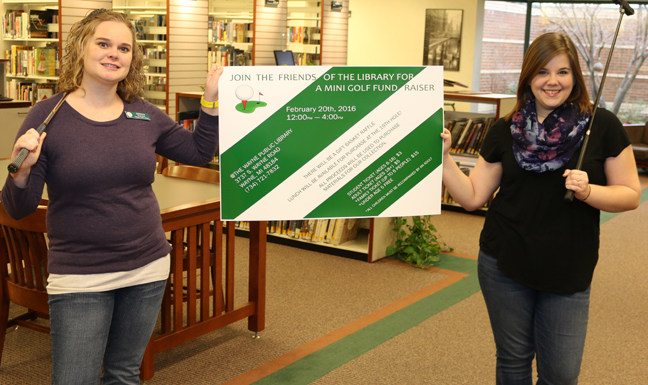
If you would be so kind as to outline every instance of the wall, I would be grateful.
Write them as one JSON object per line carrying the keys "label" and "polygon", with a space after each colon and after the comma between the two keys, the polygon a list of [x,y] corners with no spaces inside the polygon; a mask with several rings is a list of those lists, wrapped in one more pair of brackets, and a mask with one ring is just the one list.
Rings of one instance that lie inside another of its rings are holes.
{"label": "wall", "polygon": [[[445,78],[463,83],[469,86],[473,85],[473,72],[475,57],[475,36],[482,33],[476,30],[476,25],[482,25],[477,20],[478,15],[483,15],[483,10],[478,11],[479,6],[483,8],[483,1],[471,0],[407,0],[407,2],[398,2],[391,0],[349,0],[349,8],[352,13],[349,19],[348,65],[422,65],[423,59],[425,20],[425,9],[463,9],[462,40],[460,71],[446,71]],[[460,88],[454,87],[450,90],[457,90]],[[474,86],[480,85],[476,81]]]}

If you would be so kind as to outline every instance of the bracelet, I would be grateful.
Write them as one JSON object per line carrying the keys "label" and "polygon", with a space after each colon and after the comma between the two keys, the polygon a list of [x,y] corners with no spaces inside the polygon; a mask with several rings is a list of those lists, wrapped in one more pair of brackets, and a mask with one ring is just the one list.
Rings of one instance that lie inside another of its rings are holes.
{"label": "bracelet", "polygon": [[588,195],[582,200],[583,202],[587,200],[591,194],[591,185],[588,184],[589,192],[588,190]]}
{"label": "bracelet", "polygon": [[218,100],[217,100],[213,102],[209,102],[204,99],[204,94],[202,97],[201,95],[200,103],[201,105],[207,108],[218,108],[219,102],[218,104]]}

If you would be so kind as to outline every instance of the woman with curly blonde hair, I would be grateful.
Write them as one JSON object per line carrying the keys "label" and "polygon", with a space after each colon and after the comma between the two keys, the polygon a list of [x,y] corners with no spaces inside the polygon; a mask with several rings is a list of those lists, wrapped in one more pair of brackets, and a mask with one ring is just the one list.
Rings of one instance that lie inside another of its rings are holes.
{"label": "woman with curly blonde hair", "polygon": [[61,72],[59,80],[59,92],[73,91],[81,87],[84,71],[83,52],[78,47],[85,47],[89,38],[93,35],[95,29],[98,24],[104,21],[115,21],[120,22],[129,28],[133,37],[131,44],[133,48],[131,65],[128,74],[123,80],[118,83],[117,92],[120,97],[128,102],[132,102],[136,96],[142,96],[143,87],[145,83],[145,77],[142,70],[143,64],[143,54],[141,48],[137,43],[136,38],[136,32],[133,25],[124,14],[115,12],[103,12],[88,20],[84,23],[76,23],[72,28],[70,32],[61,65]]}
{"label": "woman with curly blonde hair", "polygon": [[[223,69],[214,65],[207,74],[201,112],[196,129],[192,132],[181,127],[157,107],[139,97],[143,86],[142,53],[136,41],[134,28],[123,14],[100,9],[92,12],[72,27],[61,66],[60,93],[38,103],[32,108],[19,131],[13,151],[13,158],[23,147],[31,151],[18,171],[8,176],[2,191],[1,201],[7,212],[17,220],[35,212],[47,183],[49,201],[47,213],[49,248],[47,272],[52,344],[52,384],[97,384],[101,378],[103,384],[139,384],[139,370],[145,349],[154,329],[170,268],[170,247],[161,224],[159,207],[152,188],[156,164],[156,153],[181,163],[199,165],[212,160],[217,147],[218,125],[218,81]],[[64,101],[49,123],[47,132],[39,135],[35,129],[64,97]]]}

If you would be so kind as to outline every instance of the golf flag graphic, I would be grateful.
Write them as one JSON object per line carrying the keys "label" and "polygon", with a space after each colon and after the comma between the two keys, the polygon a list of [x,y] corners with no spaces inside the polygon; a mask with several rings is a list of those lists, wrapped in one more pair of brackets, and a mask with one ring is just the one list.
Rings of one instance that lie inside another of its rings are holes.
{"label": "golf flag graphic", "polygon": [[441,67],[432,66],[380,67],[341,67],[319,66],[287,67],[259,67],[226,67],[219,84],[220,110],[219,154],[221,174],[221,215],[223,220],[276,220],[354,217],[383,217],[440,214],[443,113],[443,72]]}

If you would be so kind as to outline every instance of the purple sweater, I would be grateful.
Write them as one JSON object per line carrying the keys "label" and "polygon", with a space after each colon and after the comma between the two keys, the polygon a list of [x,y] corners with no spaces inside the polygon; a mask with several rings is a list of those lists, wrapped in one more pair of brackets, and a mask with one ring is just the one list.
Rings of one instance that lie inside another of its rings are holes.
{"label": "purple sweater", "polygon": [[[124,102],[124,113],[117,119],[107,122],[95,122],[83,116],[64,102],[47,127],[47,133],[38,162],[32,168],[28,185],[25,189],[18,188],[9,175],[2,191],[1,201],[8,213],[18,220],[34,212],[41,199],[44,185],[47,185],[49,201],[47,215],[47,223],[49,242],[49,272],[57,274],[90,274],[126,271],[141,267],[169,253],[170,247],[162,227],[159,205],[152,189],[156,164],[156,153],[184,164],[200,165],[212,160],[217,147],[218,135],[218,118],[201,113],[196,129],[193,133],[180,126],[156,106],[138,98],[131,103]],[[63,95],[58,94],[36,104],[30,111],[18,133],[17,138],[29,129],[38,127]],[[150,120],[127,118],[127,112],[147,113]]]}

